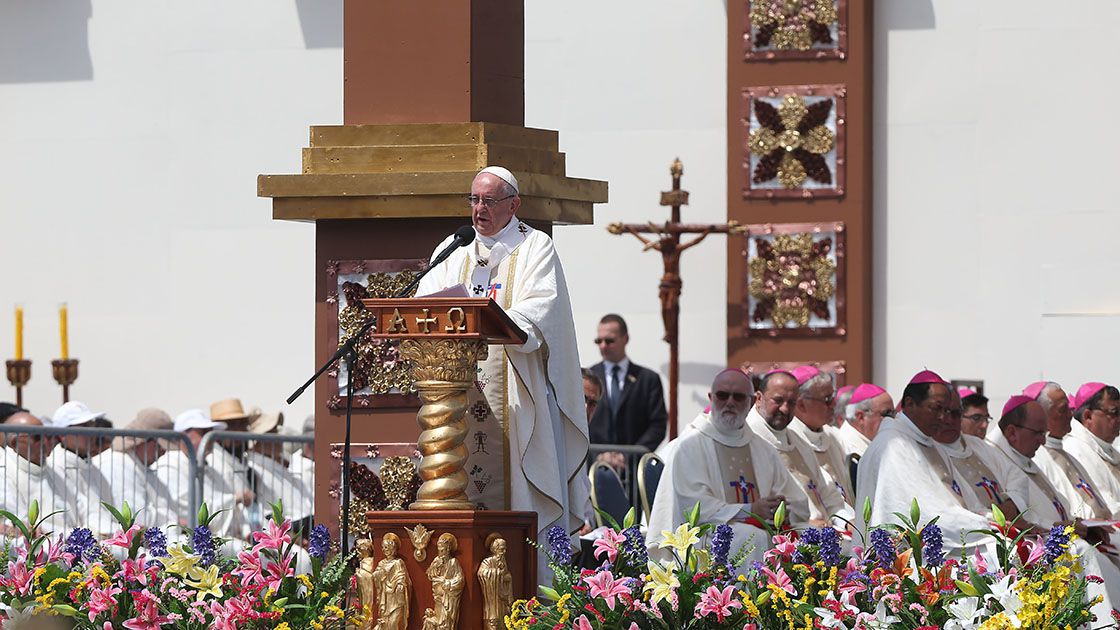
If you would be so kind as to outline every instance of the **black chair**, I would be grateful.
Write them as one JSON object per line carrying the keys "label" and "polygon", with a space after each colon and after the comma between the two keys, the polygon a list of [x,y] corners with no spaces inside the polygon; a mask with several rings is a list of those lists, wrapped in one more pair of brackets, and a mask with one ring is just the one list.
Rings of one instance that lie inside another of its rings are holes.
{"label": "black chair", "polygon": [[649,522],[654,498],[655,498],[660,479],[665,467],[663,461],[655,454],[651,452],[643,455],[638,464],[637,471],[637,478],[642,512],[647,522]]}
{"label": "black chair", "polygon": [[620,524],[622,523],[631,506],[620,477],[615,470],[605,463],[596,461],[589,472],[592,504],[596,509],[595,520],[598,527],[606,524],[597,510],[606,512]]}
{"label": "black chair", "polygon": [[849,470],[853,492],[857,492],[856,485],[858,466],[860,459],[860,455],[852,452],[848,457]]}

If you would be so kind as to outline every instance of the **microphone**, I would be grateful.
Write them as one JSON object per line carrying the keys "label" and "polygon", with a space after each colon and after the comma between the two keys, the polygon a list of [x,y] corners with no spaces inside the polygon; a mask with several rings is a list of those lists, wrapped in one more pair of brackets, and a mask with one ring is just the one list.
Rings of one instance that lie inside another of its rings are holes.
{"label": "microphone", "polygon": [[444,261],[456,250],[473,242],[476,236],[475,230],[471,225],[461,227],[455,231],[453,240],[435,257],[431,261],[428,267],[422,272],[406,287],[399,292],[395,297],[407,297],[411,292],[428,273]]}

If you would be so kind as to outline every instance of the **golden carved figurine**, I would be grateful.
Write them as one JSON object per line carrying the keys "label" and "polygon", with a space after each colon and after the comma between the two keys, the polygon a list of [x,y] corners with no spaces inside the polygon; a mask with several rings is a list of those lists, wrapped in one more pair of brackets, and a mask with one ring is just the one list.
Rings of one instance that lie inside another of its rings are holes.
{"label": "golden carved figurine", "polygon": [[376,609],[374,583],[374,577],[375,561],[373,557],[373,541],[367,537],[358,541],[356,545],[359,562],[355,572],[359,594],[359,601],[363,611],[370,621],[363,625],[363,629],[372,627],[372,612]]}
{"label": "golden carved figurine", "polygon": [[509,614],[513,602],[512,589],[512,577],[508,569],[505,554],[508,545],[503,538],[496,534],[490,534],[486,540],[486,545],[492,554],[482,561],[477,574],[481,585],[483,597],[483,628],[487,630],[502,630],[504,622],[504,617]]}
{"label": "golden carved figurine", "polygon": [[423,630],[453,630],[457,627],[460,607],[460,599],[465,585],[463,572],[459,562],[453,557],[458,545],[456,537],[449,533],[444,533],[437,539],[437,554],[427,570],[427,575],[432,584],[434,609],[426,609],[423,626]]}
{"label": "golden carved figurine", "polygon": [[419,562],[425,561],[427,557],[427,553],[426,549],[429,543],[433,531],[427,529],[423,524],[418,524],[411,529],[404,528],[409,536],[413,546],[413,554],[415,559]]}
{"label": "golden carved figurine", "polygon": [[372,574],[372,580],[377,588],[377,621],[372,630],[407,630],[411,585],[403,559],[397,555],[400,545],[400,538],[395,533],[386,533],[382,540],[382,547],[385,557],[377,565]]}

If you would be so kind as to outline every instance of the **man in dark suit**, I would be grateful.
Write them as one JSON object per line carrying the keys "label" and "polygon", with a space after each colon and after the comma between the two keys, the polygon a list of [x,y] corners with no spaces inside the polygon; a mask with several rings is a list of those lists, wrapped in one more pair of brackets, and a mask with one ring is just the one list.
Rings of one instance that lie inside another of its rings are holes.
{"label": "man in dark suit", "polygon": [[602,398],[590,420],[590,437],[592,443],[639,445],[655,450],[665,436],[667,425],[667,413],[660,376],[656,372],[632,363],[626,355],[626,347],[629,340],[627,326],[622,317],[616,314],[607,314],[600,320],[595,341],[603,360],[589,369],[603,382]]}

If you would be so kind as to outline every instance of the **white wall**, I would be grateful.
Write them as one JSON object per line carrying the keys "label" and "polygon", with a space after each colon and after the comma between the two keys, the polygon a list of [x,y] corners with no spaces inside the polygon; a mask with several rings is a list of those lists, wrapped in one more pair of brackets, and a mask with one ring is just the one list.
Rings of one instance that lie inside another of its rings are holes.
{"label": "white wall", "polygon": [[[25,401],[37,412],[50,413],[60,400],[48,364],[58,353],[56,305],[65,299],[71,306],[71,352],[82,361],[74,396],[125,421],[141,406],[159,405],[173,413],[229,396],[274,410],[312,368],[312,226],[271,221],[269,201],[254,196],[257,173],[296,173],[309,125],[341,123],[341,0],[207,0],[173,5],[132,0],[4,0],[0,5],[0,191],[0,235],[6,264],[0,267],[0,359],[12,356],[12,304],[26,306],[26,352],[36,363]],[[635,11],[632,4],[581,1],[564,3],[526,2],[526,125],[558,129],[571,176],[609,180],[612,203],[598,208],[596,226],[559,228],[556,237],[569,273],[584,364],[598,360],[591,340],[599,315],[620,311],[630,321],[634,361],[664,371],[667,360],[657,297],[661,257],[604,230],[609,221],[666,220],[669,211],[658,206],[659,192],[669,188],[668,164],[679,155],[694,205],[683,213],[691,221],[722,221],[725,213],[725,8],[716,1],[689,5],[656,0]],[[682,418],[690,419],[712,373],[725,360],[725,242],[713,237],[685,255],[682,327]],[[296,424],[312,409],[309,395],[287,412]],[[6,383],[0,382],[0,400],[13,397]]]}
{"label": "white wall", "polygon": [[1112,176],[1119,162],[1115,151],[1120,131],[1112,122],[1120,89],[1116,86],[1108,27],[1120,14],[1116,2],[1083,0],[1062,4],[1063,11],[1045,10],[1048,5],[1011,0],[892,0],[877,3],[875,88],[876,96],[876,374],[897,395],[913,373],[927,366],[945,377],[984,378],[995,416],[1008,395],[1041,378],[1055,379],[1075,389],[1084,380],[1120,381],[1112,351],[1120,340],[1120,299],[1112,288],[1118,266],[1114,252],[1120,220]]}

